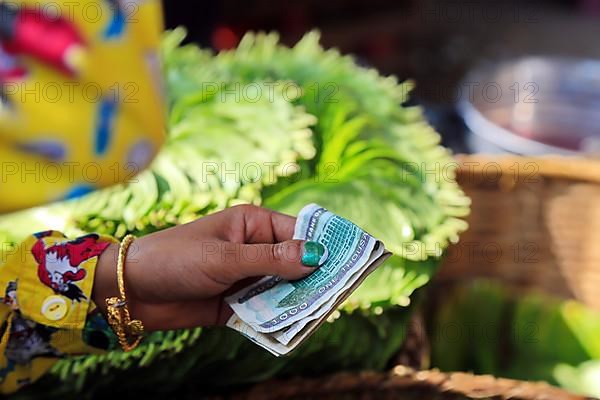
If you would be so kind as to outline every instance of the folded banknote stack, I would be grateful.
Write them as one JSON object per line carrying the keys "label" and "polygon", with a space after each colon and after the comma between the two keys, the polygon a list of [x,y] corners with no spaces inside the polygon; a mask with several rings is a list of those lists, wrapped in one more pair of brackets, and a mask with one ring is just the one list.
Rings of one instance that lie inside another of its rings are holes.
{"label": "folded banknote stack", "polygon": [[275,276],[268,276],[226,298],[234,313],[226,324],[277,356],[286,354],[296,348],[316,330],[320,325],[360,284],[369,274],[391,255],[385,248],[382,242],[374,238],[353,223],[315,204],[304,206],[298,216],[295,228],[294,239],[320,242],[326,249],[325,256],[319,268],[309,276],[295,281],[287,281]]}

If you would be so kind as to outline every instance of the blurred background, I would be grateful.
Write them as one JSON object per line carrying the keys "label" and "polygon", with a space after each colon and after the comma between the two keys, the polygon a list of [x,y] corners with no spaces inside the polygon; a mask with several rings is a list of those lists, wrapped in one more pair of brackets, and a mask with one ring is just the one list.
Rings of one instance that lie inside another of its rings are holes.
{"label": "blurred background", "polygon": [[578,153],[595,154],[599,151],[600,119],[595,111],[600,103],[600,65],[593,59],[600,59],[600,50],[596,38],[600,37],[600,1],[596,0],[421,0],[371,0],[367,2],[358,0],[297,0],[292,3],[265,0],[192,2],[170,0],[164,2],[168,28],[184,25],[189,31],[188,39],[219,51],[235,47],[245,31],[278,31],[285,43],[292,45],[308,30],[319,29],[323,44],[354,55],[361,64],[374,67],[384,74],[393,74],[401,79],[412,78],[418,84],[411,101],[424,105],[429,120],[443,136],[445,144],[459,152],[509,152],[525,154]]}

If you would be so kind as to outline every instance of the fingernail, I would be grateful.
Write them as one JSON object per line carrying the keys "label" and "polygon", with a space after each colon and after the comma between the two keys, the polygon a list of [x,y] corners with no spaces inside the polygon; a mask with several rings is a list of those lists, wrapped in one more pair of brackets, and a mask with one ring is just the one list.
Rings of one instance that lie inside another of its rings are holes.
{"label": "fingernail", "polygon": [[317,267],[323,263],[326,259],[326,248],[321,244],[317,242],[311,241],[305,241],[303,248],[303,253],[301,261],[303,265],[311,267]]}

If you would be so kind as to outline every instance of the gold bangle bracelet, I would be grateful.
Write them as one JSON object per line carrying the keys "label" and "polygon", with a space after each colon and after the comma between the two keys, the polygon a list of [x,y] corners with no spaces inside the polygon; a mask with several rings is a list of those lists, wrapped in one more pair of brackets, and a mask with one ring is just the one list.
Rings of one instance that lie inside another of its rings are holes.
{"label": "gold bangle bracelet", "polygon": [[117,336],[120,344],[124,351],[129,352],[138,346],[142,339],[144,330],[143,323],[139,320],[132,320],[127,305],[124,282],[124,273],[125,261],[128,249],[135,239],[134,235],[127,235],[122,241],[119,250],[117,265],[117,280],[120,297],[110,297],[105,300],[107,307],[107,319],[109,324]]}

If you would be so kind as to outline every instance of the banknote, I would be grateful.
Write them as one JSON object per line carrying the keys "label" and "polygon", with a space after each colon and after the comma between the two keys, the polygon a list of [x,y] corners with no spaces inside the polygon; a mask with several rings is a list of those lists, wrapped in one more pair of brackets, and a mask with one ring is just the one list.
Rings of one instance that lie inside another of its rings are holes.
{"label": "banknote", "polygon": [[276,356],[286,355],[305,341],[327,318],[330,314],[334,312],[360,284],[365,278],[392,254],[384,250],[379,256],[373,259],[373,262],[357,280],[334,301],[325,305],[322,310],[324,312],[318,316],[308,318],[307,321],[300,321],[283,330],[271,333],[262,333],[256,331],[242,320],[234,313],[227,323],[227,326],[233,328],[241,333],[254,343],[264,348]]}
{"label": "banknote", "polygon": [[226,298],[234,313],[227,325],[243,334],[251,340],[276,355],[286,354],[295,348],[314,332],[320,325],[354,290],[366,277],[372,271],[391,255],[380,242],[349,221],[315,204],[310,204],[302,209],[298,216],[293,238],[320,242],[326,249],[327,258],[316,272],[305,278],[295,281],[288,281],[275,277],[266,277]]}
{"label": "banknote", "polygon": [[266,278],[238,292],[226,299],[233,310],[243,321],[259,332],[268,333],[282,329],[304,318],[314,312],[345,286],[352,276],[364,268],[375,246],[376,240],[353,223],[314,204],[303,207],[298,217],[294,238],[319,242],[327,249],[328,258],[317,270],[306,278],[295,281],[285,281],[275,277]]}
{"label": "banknote", "polygon": [[326,318],[332,312],[342,303],[366,277],[369,273],[382,263],[389,256],[389,252],[385,257],[382,257],[385,251],[383,246],[377,241],[376,248],[367,264],[368,266],[363,273],[354,275],[348,283],[350,290],[343,290],[338,292],[326,303],[318,310],[304,319],[296,322],[288,327],[278,331],[271,333],[272,337],[284,345],[288,345],[298,334],[304,330],[309,323],[315,320]]}

